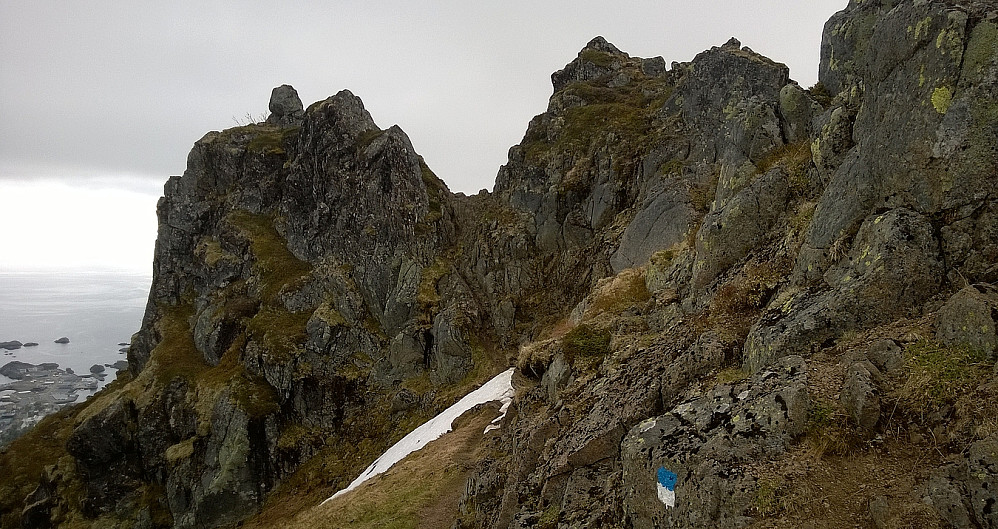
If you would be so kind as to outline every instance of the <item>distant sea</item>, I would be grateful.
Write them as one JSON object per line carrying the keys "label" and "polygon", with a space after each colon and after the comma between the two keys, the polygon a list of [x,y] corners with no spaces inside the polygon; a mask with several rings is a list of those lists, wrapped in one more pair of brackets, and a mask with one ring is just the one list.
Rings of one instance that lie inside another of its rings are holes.
{"label": "distant sea", "polygon": [[[14,360],[35,364],[46,362],[58,363],[61,369],[71,368],[78,374],[88,374],[93,364],[109,364],[126,359],[126,354],[119,351],[140,327],[151,281],[151,275],[131,272],[103,271],[0,271],[0,341],[38,342],[38,346],[8,351],[0,350],[0,366]],[[114,368],[106,368],[107,377],[102,385],[114,380]],[[53,343],[60,337],[69,337],[69,344]],[[0,374],[0,384],[11,381]]]}

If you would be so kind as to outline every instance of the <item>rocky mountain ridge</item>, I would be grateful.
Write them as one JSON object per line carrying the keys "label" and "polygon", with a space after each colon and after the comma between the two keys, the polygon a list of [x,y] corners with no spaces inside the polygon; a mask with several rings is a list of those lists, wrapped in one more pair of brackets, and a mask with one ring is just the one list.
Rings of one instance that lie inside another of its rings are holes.
{"label": "rocky mountain ridge", "polygon": [[[818,86],[805,90],[790,79],[788,69],[731,39],[683,64],[631,57],[598,36],[552,78],[554,94],[499,170],[494,192],[456,196],[435,176],[400,128],[379,129],[356,96],[345,90],[305,109],[291,86],[275,88],[267,122],[207,134],[193,146],[184,175],[170,178],[161,201],[153,284],[143,325],[128,353],[131,372],[92,400],[52,416],[0,455],[0,470],[13,477],[0,490],[2,527],[176,527],[269,526],[274,513],[344,487],[387,446],[488,377],[515,363],[519,390],[499,435],[487,436],[452,516],[453,527],[781,527],[786,526],[993,527],[998,415],[994,413],[998,238],[992,186],[998,176],[998,12],[981,1],[854,1],[825,24]],[[329,527],[356,526],[349,520],[328,520]],[[854,469],[855,460],[881,472]]]}

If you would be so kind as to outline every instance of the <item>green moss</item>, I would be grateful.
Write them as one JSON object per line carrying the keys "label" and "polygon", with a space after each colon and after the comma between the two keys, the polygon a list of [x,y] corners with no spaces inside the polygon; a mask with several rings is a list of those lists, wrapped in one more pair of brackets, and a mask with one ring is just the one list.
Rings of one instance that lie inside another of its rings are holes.
{"label": "green moss", "polygon": [[419,223],[428,227],[442,218],[442,202],[448,191],[444,182],[437,177],[425,162],[422,157],[419,157],[421,172],[421,179],[425,186],[428,198],[428,213],[426,217]]}
{"label": "green moss", "polygon": [[689,192],[690,196],[691,205],[696,212],[703,214],[709,211],[714,201],[716,194],[719,176],[716,172],[711,178],[692,187]]}
{"label": "green moss", "polygon": [[[163,339],[152,352],[149,363],[143,373],[143,377],[152,377],[154,383],[146,388],[142,377],[126,389],[133,398],[145,400],[178,377],[188,380],[195,389],[194,405],[197,410],[201,427],[206,428],[217,400],[224,395],[231,399],[251,417],[261,417],[278,410],[276,391],[260,377],[247,372],[239,359],[246,343],[246,336],[241,334],[235,339],[216,366],[209,365],[194,344],[190,322],[194,310],[188,305],[174,307],[160,307],[164,317],[156,324]],[[248,321],[248,327],[253,324],[253,331],[262,335],[261,341],[273,355],[290,355],[287,348],[293,333],[298,332],[304,337],[304,321],[290,317],[281,317],[280,312],[268,307]]]}
{"label": "green moss", "polygon": [[279,398],[276,391],[263,377],[247,372],[240,358],[248,339],[244,333],[236,338],[223,356],[218,365],[213,368],[203,371],[197,380],[199,387],[199,396],[201,400],[201,417],[209,417],[214,403],[223,393],[252,418],[264,417],[280,411]]}
{"label": "green moss", "polygon": [[365,150],[373,141],[383,135],[384,131],[376,128],[365,131],[359,134],[355,140],[354,146],[358,152]]}
{"label": "green moss", "polygon": [[[40,476],[44,475],[45,468],[60,463],[60,459],[68,459],[67,463],[72,464],[72,459],[66,455],[65,445],[73,430],[74,416],[81,406],[69,406],[44,418],[34,427],[0,451],[0,498],[0,521],[3,527],[20,527],[20,515],[25,497],[38,486]],[[78,506],[83,491],[78,484],[72,498],[65,498],[68,503]],[[78,481],[74,473],[68,478],[72,481]]]}
{"label": "green moss", "polygon": [[836,403],[830,400],[819,398],[814,398],[809,407],[805,427],[805,435],[813,451],[820,456],[830,453],[836,455],[845,455],[856,442],[855,434],[848,425],[848,417]]}
{"label": "green moss", "polygon": [[252,252],[255,258],[254,268],[259,277],[262,288],[262,297],[265,302],[273,302],[284,289],[294,287],[311,272],[311,266],[293,255],[288,249],[284,240],[276,230],[272,219],[264,215],[254,214],[241,210],[236,210],[227,215],[227,220],[249,239]]}
{"label": "green moss", "polygon": [[664,175],[674,175],[681,174],[685,163],[678,159],[673,159],[659,166],[658,173]]}
{"label": "green moss", "polygon": [[321,320],[331,327],[348,327],[349,325],[345,318],[334,308],[331,302],[325,301],[317,308],[313,314],[313,316]]}
{"label": "green moss", "polygon": [[615,56],[609,53],[597,50],[587,48],[582,51],[579,56],[583,60],[600,67],[607,68],[611,66],[616,58]]}
{"label": "green moss", "polygon": [[560,507],[555,504],[551,504],[541,515],[537,523],[537,529],[552,529],[556,528],[560,519]]}
{"label": "green moss", "polygon": [[249,338],[263,345],[266,349],[271,362],[283,362],[300,356],[304,349],[304,343],[306,339],[306,325],[311,315],[309,312],[291,312],[281,307],[265,306],[247,322],[246,329]]}
{"label": "green moss", "polygon": [[195,250],[195,254],[201,256],[204,261],[209,267],[213,267],[221,260],[233,257],[223,250],[218,240],[214,237],[206,236],[201,239]]}
{"label": "green moss", "polygon": [[831,105],[833,95],[830,93],[825,85],[819,81],[814,85],[808,89],[809,94],[821,105],[823,109],[828,109]]}
{"label": "green moss", "polygon": [[784,145],[776,148],[771,151],[758,162],[757,167],[760,173],[764,173],[775,167],[779,166],[785,168],[788,173],[795,172],[806,166],[812,161],[810,142],[806,140],[798,142]]}
{"label": "green moss", "polygon": [[424,313],[428,316],[432,317],[437,311],[437,306],[440,300],[440,296],[437,289],[437,284],[443,276],[450,271],[451,265],[449,261],[442,258],[437,258],[432,265],[425,267],[422,271],[416,299]]}
{"label": "green moss", "polygon": [[650,299],[650,294],[647,289],[644,272],[640,269],[630,269],[623,271],[608,282],[602,284],[590,298],[590,303],[585,313],[585,317],[589,318],[602,313],[619,314],[627,309],[644,303]]}
{"label": "green moss", "polygon": [[748,378],[749,373],[742,368],[734,367],[732,368],[728,368],[718,373],[717,378],[718,384],[730,385],[740,382]]}
{"label": "green moss", "polygon": [[998,25],[986,21],[978,24],[974,28],[969,39],[963,59],[963,71],[962,76],[965,81],[971,81],[978,80],[995,58],[998,48]]}
{"label": "green moss", "polygon": [[613,133],[625,140],[634,140],[643,135],[648,131],[650,124],[643,113],[639,109],[623,103],[609,103],[570,108],[565,115],[565,126],[559,139],[560,147],[573,150],[587,147],[597,134]]}
{"label": "green moss", "polygon": [[562,345],[566,353],[571,357],[604,357],[610,353],[611,333],[606,330],[599,330],[587,324],[580,324],[564,335],[561,340]]}
{"label": "green moss", "polygon": [[650,263],[655,266],[664,269],[671,265],[676,256],[676,251],[675,247],[671,247],[668,249],[660,250],[653,253],[650,259]]}
{"label": "green moss", "polygon": [[557,135],[550,135],[543,121],[535,121],[531,126],[521,145],[528,160],[538,164],[546,157],[565,152],[578,153],[588,153],[591,149],[604,145],[608,146],[617,164],[633,162],[648,146],[656,140],[655,127],[658,111],[671,94],[673,87],[660,78],[646,78],[634,70],[634,79],[625,86],[612,88],[600,85],[598,81],[573,83],[562,90],[564,98],[576,97],[583,101],[583,105],[570,107],[561,114],[563,124]]}
{"label": "green moss", "polygon": [[219,139],[227,142],[249,137],[245,147],[249,152],[268,155],[276,155],[285,154],[287,145],[297,136],[300,130],[298,127],[284,127],[262,123],[257,123],[228,129],[220,133]]}
{"label": "green moss", "polygon": [[756,490],[752,502],[752,510],[755,514],[763,516],[770,516],[778,514],[781,510],[780,499],[784,496],[786,483],[782,478],[763,478],[758,481],[756,485]]}
{"label": "green moss", "polygon": [[155,376],[160,386],[165,386],[178,376],[192,381],[200,372],[208,367],[203,357],[194,344],[190,321],[194,313],[193,307],[189,305],[160,306],[161,319],[155,324],[162,339],[150,354],[150,365],[146,368]]}

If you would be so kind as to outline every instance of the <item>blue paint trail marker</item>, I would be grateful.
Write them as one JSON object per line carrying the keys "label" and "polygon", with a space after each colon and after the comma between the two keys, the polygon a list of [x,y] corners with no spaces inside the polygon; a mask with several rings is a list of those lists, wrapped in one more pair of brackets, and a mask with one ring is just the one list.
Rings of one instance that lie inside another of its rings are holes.
{"label": "blue paint trail marker", "polygon": [[676,497],[675,492],[675,488],[678,476],[673,472],[662,467],[657,470],[657,495],[659,500],[668,508],[675,507],[675,503]]}

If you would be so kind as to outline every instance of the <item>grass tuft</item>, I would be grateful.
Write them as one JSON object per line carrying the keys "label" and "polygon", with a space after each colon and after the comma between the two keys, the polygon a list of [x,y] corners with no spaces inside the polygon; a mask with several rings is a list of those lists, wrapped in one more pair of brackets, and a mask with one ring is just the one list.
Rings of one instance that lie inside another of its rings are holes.
{"label": "grass tuft", "polygon": [[893,395],[900,404],[912,411],[922,412],[956,402],[959,398],[971,392],[990,372],[992,367],[985,352],[966,346],[945,346],[931,340],[922,339],[907,346],[905,352],[905,360],[902,384],[898,386]]}
{"label": "grass tuft", "polygon": [[589,357],[604,357],[610,354],[611,333],[607,330],[600,330],[586,324],[580,324],[563,336],[561,340],[564,351],[570,358]]}
{"label": "grass tuft", "polygon": [[852,449],[857,440],[855,433],[849,425],[848,415],[836,402],[826,399],[814,398],[809,408],[805,429],[805,436],[813,454],[819,458],[827,454],[838,455],[845,455]]}

